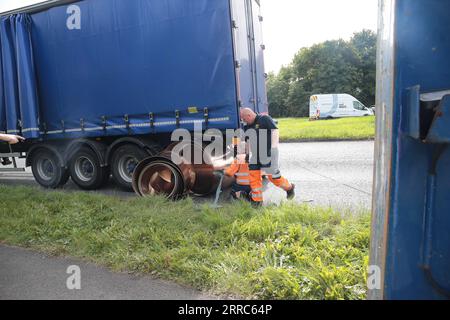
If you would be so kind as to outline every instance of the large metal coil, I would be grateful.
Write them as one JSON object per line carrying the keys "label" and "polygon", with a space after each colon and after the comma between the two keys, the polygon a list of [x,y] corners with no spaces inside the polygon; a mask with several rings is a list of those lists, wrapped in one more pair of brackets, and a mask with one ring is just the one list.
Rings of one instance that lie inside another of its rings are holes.
{"label": "large metal coil", "polygon": [[[216,170],[221,169],[228,165],[231,160],[221,155],[216,157],[205,151],[205,147],[201,144],[193,142],[173,143],[157,156],[145,159],[138,164],[133,175],[133,189],[138,195],[143,196],[161,195],[174,200],[178,199],[188,194],[193,194],[199,196],[206,196],[216,191],[220,179],[216,173]],[[226,187],[232,182],[227,179],[224,186]]]}

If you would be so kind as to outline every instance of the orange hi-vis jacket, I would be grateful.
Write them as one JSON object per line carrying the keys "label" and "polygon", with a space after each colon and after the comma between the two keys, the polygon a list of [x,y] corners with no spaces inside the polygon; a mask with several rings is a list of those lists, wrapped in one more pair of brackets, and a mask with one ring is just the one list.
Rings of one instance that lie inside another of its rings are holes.
{"label": "orange hi-vis jacket", "polygon": [[241,163],[237,160],[235,160],[230,167],[229,167],[225,170],[225,174],[230,177],[234,176],[236,177],[236,181],[237,185],[250,186],[250,175],[249,164],[247,163]]}

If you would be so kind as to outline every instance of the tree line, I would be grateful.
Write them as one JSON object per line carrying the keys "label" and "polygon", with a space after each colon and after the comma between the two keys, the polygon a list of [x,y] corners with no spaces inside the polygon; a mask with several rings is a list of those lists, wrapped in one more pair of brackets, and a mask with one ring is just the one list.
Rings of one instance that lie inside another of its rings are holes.
{"label": "tree line", "polygon": [[302,48],[295,56],[292,62],[287,66],[283,66],[278,74],[269,73],[267,83],[270,113],[275,117],[308,117],[310,96],[316,94],[343,93],[351,94],[367,106],[375,105],[376,67],[376,33],[370,30],[364,30],[354,34],[350,41],[339,40],[327,41],[308,48]]}

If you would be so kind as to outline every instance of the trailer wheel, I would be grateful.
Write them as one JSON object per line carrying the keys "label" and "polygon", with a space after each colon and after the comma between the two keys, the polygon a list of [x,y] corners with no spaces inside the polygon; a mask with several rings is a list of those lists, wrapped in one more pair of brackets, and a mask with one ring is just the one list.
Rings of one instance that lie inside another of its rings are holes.
{"label": "trailer wheel", "polygon": [[55,189],[62,186],[66,184],[70,176],[68,170],[62,166],[59,162],[58,157],[50,150],[43,149],[35,152],[32,156],[31,162],[32,170],[33,175],[35,179],[42,187],[51,189]]}
{"label": "trailer wheel", "polygon": [[139,147],[135,145],[131,144],[127,144],[118,148],[114,153],[111,159],[111,168],[114,179],[119,186],[125,190],[132,191],[132,183],[133,173],[138,163],[149,156],[149,154]]}
{"label": "trailer wheel", "polygon": [[99,188],[106,182],[109,177],[109,169],[105,167],[102,167],[96,153],[91,149],[87,147],[82,147],[71,159],[69,168],[72,179],[76,185],[85,190],[95,190]]}

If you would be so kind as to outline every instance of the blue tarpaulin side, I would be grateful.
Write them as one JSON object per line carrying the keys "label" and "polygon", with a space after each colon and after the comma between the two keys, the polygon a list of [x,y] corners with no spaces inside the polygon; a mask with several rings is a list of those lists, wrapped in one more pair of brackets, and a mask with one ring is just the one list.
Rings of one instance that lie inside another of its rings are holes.
{"label": "blue tarpaulin side", "polygon": [[39,110],[34,66],[31,39],[31,19],[29,15],[23,14],[19,14],[6,17],[0,19],[0,42],[1,52],[0,69],[1,73],[0,102],[0,131],[15,134],[20,134],[27,138],[35,138],[39,137]]}
{"label": "blue tarpaulin side", "polygon": [[206,128],[205,118],[208,118],[208,128],[226,129],[239,127],[235,66],[229,0],[88,0],[55,7],[31,15],[33,23],[32,38],[38,83],[39,101],[41,108],[41,129],[45,127],[45,138],[67,138],[91,136],[166,133],[175,130],[177,126],[191,130],[196,122]]}

